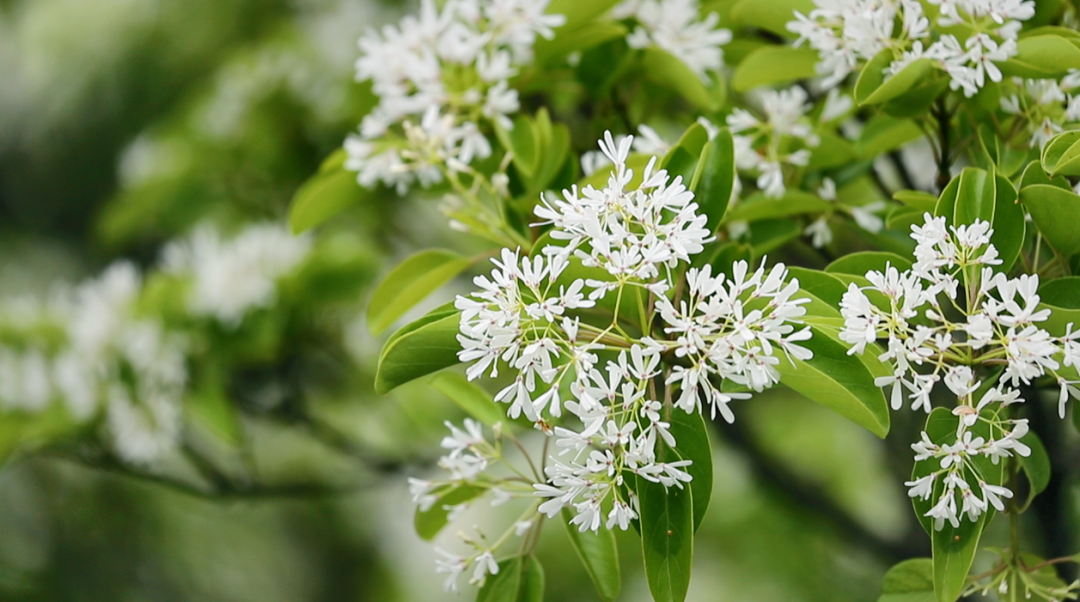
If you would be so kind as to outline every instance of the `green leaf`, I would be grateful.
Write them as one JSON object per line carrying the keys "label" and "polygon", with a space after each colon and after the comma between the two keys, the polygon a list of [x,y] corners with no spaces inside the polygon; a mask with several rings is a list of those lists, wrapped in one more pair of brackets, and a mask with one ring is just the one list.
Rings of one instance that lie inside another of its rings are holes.
{"label": "green leaf", "polygon": [[[634,189],[642,183],[644,169],[653,157],[649,155],[639,154],[631,154],[626,161],[627,168],[633,170],[634,175],[629,184],[627,189]],[[578,184],[580,189],[590,185],[599,190],[604,188],[613,170],[612,166],[605,166],[598,169],[592,174],[582,179]]]}
{"label": "green leaf", "polygon": [[1042,184],[1055,186],[1064,190],[1071,191],[1072,189],[1067,179],[1062,176],[1058,176],[1051,178],[1046,174],[1042,168],[1041,163],[1037,161],[1032,161],[1025,169],[1021,178],[1019,188],[1021,189],[1034,185]]}
{"label": "green leaf", "polygon": [[760,86],[779,84],[797,80],[814,78],[818,75],[815,69],[819,56],[817,52],[807,47],[796,48],[788,46],[764,46],[750,53],[736,68],[732,83],[735,91],[744,92]]}
{"label": "green leaf", "polygon": [[865,276],[868,271],[878,271],[884,273],[888,264],[900,271],[909,270],[913,265],[911,260],[894,253],[865,251],[848,254],[834,261],[825,268],[825,273],[846,274],[857,276]]}
{"label": "green leaf", "polygon": [[84,427],[84,421],[77,421],[72,417],[63,403],[54,400],[46,409],[32,413],[18,411],[0,412],[0,467],[18,452],[28,452],[40,446],[55,443],[56,439]]}
{"label": "green leaf", "polygon": [[243,441],[243,431],[236,407],[231,401],[226,390],[226,377],[223,365],[209,362],[200,373],[196,389],[184,405],[184,409],[191,414],[191,417],[203,424],[224,441],[235,446]]}
{"label": "green leaf", "polygon": [[733,138],[728,128],[722,128],[713,140],[704,145],[690,188],[695,194],[695,200],[698,204],[701,212],[707,216],[707,229],[714,232],[723,220],[729,204],[737,175],[734,156]]}
{"label": "green leaf", "polygon": [[778,35],[788,37],[796,37],[787,28],[788,23],[795,20],[794,12],[797,10],[805,15],[815,8],[813,0],[740,0],[732,10],[732,19],[741,24],[757,27]]}
{"label": "green leaf", "polygon": [[966,167],[959,176],[959,183],[953,216],[951,222],[954,226],[973,224],[977,219],[992,223],[995,210],[996,186],[994,180],[988,172],[981,169]]}
{"label": "green leaf", "polygon": [[1046,450],[1037,434],[1033,431],[1029,431],[1020,441],[1032,449],[1030,455],[1026,456],[1017,455],[1021,467],[1026,474],[1034,495],[1040,493],[1045,490],[1049,483],[1052,471],[1050,461]]}
{"label": "green leaf", "polygon": [[1080,176],[1080,131],[1067,131],[1053,137],[1043,148],[1040,159],[1043,169],[1052,176]]}
{"label": "green leaf", "polygon": [[472,500],[482,495],[487,491],[486,487],[470,484],[460,484],[458,485],[446,485],[432,492],[437,498],[433,505],[423,512],[418,508],[414,516],[414,527],[418,535],[425,540],[429,541],[435,538],[448,523],[449,508]]}
{"label": "green leaf", "polygon": [[606,602],[612,602],[618,598],[621,588],[621,577],[616,539],[612,530],[601,529],[595,533],[589,532],[581,533],[570,522],[573,515],[569,510],[563,509],[562,520],[572,545],[577,553],[601,598]]}
{"label": "green leaf", "polygon": [[675,451],[682,460],[692,460],[692,464],[684,469],[694,478],[689,484],[693,500],[693,528],[695,533],[699,528],[708,508],[712,491],[713,477],[712,449],[709,441],[707,425],[699,412],[689,413],[674,408],[667,418],[671,425],[670,431],[677,444]]}
{"label": "green leaf", "polygon": [[689,188],[698,165],[704,146],[709,142],[707,130],[699,123],[694,122],[684,133],[677,142],[659,162],[659,168],[666,170],[671,178],[682,176],[684,185]]}
{"label": "green leaf", "polygon": [[900,562],[889,569],[884,578],[882,588],[882,593],[877,602],[938,602],[934,593],[933,572],[933,561],[929,558],[915,558]]}
{"label": "green leaf", "polygon": [[1080,49],[1063,37],[1056,35],[1040,35],[1019,39],[1017,46],[1017,54],[999,65],[1003,75],[1037,79],[1057,79],[1066,75],[1070,69],[1080,69]]}
{"label": "green leaf", "polygon": [[1076,225],[1080,216],[1080,196],[1052,185],[1037,184],[1020,189],[1020,200],[1027,209],[1036,226],[1050,244],[1062,254],[1068,256],[1080,251],[1080,229]]}
{"label": "green leaf", "polygon": [[890,422],[887,402],[881,389],[874,384],[874,377],[888,375],[889,369],[876,359],[876,354],[869,350],[862,355],[847,355],[848,346],[838,339],[839,326],[812,324],[813,337],[799,344],[813,352],[813,358],[805,360],[783,358],[776,367],[781,375],[781,383],[804,396],[837,412],[882,438],[888,433]]}
{"label": "green leaf", "polygon": [[495,128],[496,135],[504,149],[512,153],[512,162],[522,176],[526,179],[530,179],[536,173],[538,156],[541,151],[533,126],[533,121],[526,115],[519,115],[513,122],[513,129],[507,130],[497,124]]}
{"label": "green leaf", "polygon": [[819,299],[833,308],[832,314],[838,317],[840,315],[837,309],[847,288],[845,284],[832,275],[822,271],[799,267],[791,265],[788,269],[789,276],[798,280],[800,289]]}
{"label": "green leaf", "polygon": [[923,134],[914,121],[907,119],[899,119],[886,115],[876,115],[867,122],[859,136],[856,146],[859,156],[868,159],[876,158],[883,153],[896,149],[912,141],[919,139]]}
{"label": "green leaf", "polygon": [[479,591],[477,597],[477,602],[543,602],[545,576],[541,565],[532,555],[522,557],[515,557],[498,562],[499,572],[494,575],[489,575],[484,585]]}
{"label": "green leaf", "polygon": [[[569,31],[566,26],[555,29],[556,35],[552,40],[547,40],[539,36],[534,47],[536,65],[544,65],[555,59],[564,57],[574,52],[584,51],[611,40],[623,37],[627,34],[627,30],[621,23],[601,21],[587,23]],[[592,3],[577,2],[578,5],[587,5]]]}
{"label": "green leaf", "polygon": [[881,109],[884,113],[897,118],[909,118],[921,116],[927,111],[948,88],[950,80],[941,73],[937,72],[906,92],[882,104]]}
{"label": "green leaf", "polygon": [[460,374],[446,373],[438,375],[432,382],[432,387],[445,395],[465,411],[473,418],[490,427],[494,427],[498,423],[508,421],[507,417],[489,393],[477,385],[467,380]]}
{"label": "green leaf", "polygon": [[[314,228],[335,215],[360,201],[367,193],[357,182],[355,173],[338,166],[322,169],[306,181],[298,190],[293,198],[289,214],[289,224],[293,233],[298,234]],[[327,161],[336,161],[337,155],[332,155]]]}
{"label": "green leaf", "polygon": [[720,104],[704,83],[682,60],[659,48],[649,47],[642,50],[642,59],[641,68],[643,75],[658,85],[674,90],[690,104],[700,109],[710,112],[718,110]]}
{"label": "green leaf", "polygon": [[621,0],[592,0],[585,2],[578,0],[551,0],[545,11],[548,14],[560,14],[565,16],[566,20],[565,24],[555,30],[557,38],[566,31],[572,31],[595,19],[604,15]]}
{"label": "green leaf", "polygon": [[1009,179],[1000,174],[996,174],[995,179],[996,188],[995,209],[992,222],[993,232],[991,240],[997,249],[1002,262],[1000,266],[994,266],[996,270],[1007,273],[1018,258],[1022,249],[1026,234],[1026,218],[1023,208],[1018,202],[1018,193]]}
{"label": "green leaf", "polygon": [[828,211],[833,208],[833,204],[813,194],[797,190],[787,190],[781,198],[769,198],[762,194],[752,195],[730,209],[727,213],[726,221],[739,221],[752,222],[809,213],[814,214]]}
{"label": "green leaf", "polygon": [[923,82],[934,69],[933,61],[924,58],[913,61],[897,74],[887,78],[883,72],[893,60],[892,50],[886,48],[865,65],[857,81],[854,91],[854,98],[859,105],[880,104],[896,98],[911,90]]}
{"label": "green leaf", "polygon": [[1051,310],[1051,316],[1046,320],[1038,325],[1056,336],[1064,336],[1069,324],[1073,324],[1073,330],[1080,329],[1080,277],[1062,277],[1045,282],[1039,287],[1038,292],[1042,302],[1038,308],[1047,308]]}
{"label": "green leaf", "polygon": [[751,226],[749,236],[749,243],[754,252],[755,259],[760,258],[778,248],[799,237],[803,229],[797,220],[785,219],[767,219],[754,222]]}
{"label": "green leaf", "polygon": [[459,363],[457,354],[461,347],[457,340],[460,318],[457,312],[432,318],[430,314],[404,327],[392,336],[383,348],[376,373],[375,388],[378,393],[385,394],[402,384]]}
{"label": "green leaf", "polygon": [[687,488],[667,487],[638,477],[636,489],[639,498],[642,547],[645,572],[650,591],[656,602],[681,602],[685,600],[689,585],[693,555],[693,540],[694,516],[691,490]]}
{"label": "green leaf", "polygon": [[[943,484],[939,478],[935,483],[934,494],[928,499],[916,498],[912,500],[918,520],[932,537],[934,591],[939,602],[954,602],[963,590],[983,529],[994,514],[992,509],[980,515],[979,520],[974,522],[962,516],[958,528],[945,521],[942,530],[935,530],[932,519],[925,516],[939,497]],[[928,417],[925,429],[930,439],[938,445],[954,442],[959,418],[945,408],[935,408]],[[992,484],[1000,485],[1003,479],[1003,462],[995,466],[984,458],[977,458],[972,461],[980,473],[979,477]],[[916,463],[913,472],[913,480],[927,475],[941,467],[934,457]],[[989,427],[980,422],[970,430],[976,435],[985,437],[989,435]],[[972,486],[978,487],[973,481]]]}
{"label": "green leaf", "polygon": [[934,213],[938,198],[928,193],[911,190],[902,190],[893,194],[894,199],[907,206],[918,210],[921,212]]}
{"label": "green leaf", "polygon": [[819,133],[820,143],[812,149],[810,159],[807,166],[811,169],[831,169],[851,164],[858,159],[858,154],[854,145],[846,139],[829,130],[824,130]]}
{"label": "green leaf", "polygon": [[436,249],[431,249],[414,254],[397,265],[379,284],[374,292],[367,311],[368,326],[373,334],[379,334],[387,328],[421,301],[465,270],[471,264],[470,260],[451,251]]}

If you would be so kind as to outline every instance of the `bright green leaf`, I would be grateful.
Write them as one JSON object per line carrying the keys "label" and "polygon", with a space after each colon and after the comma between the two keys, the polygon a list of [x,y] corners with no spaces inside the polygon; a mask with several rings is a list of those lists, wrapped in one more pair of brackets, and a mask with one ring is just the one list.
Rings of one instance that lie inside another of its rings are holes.
{"label": "bright green leaf", "polygon": [[1046,239],[1055,249],[1064,255],[1068,256],[1080,251],[1080,230],[1077,226],[1077,221],[1080,216],[1080,196],[1052,185],[1039,184],[1022,188],[1020,192],[1020,201],[1027,209],[1035,224]]}
{"label": "bright green leaf", "polygon": [[414,527],[418,535],[425,540],[429,541],[435,538],[438,534],[448,523],[449,508],[473,500],[486,492],[488,488],[477,485],[469,484],[461,484],[457,485],[447,485],[431,492],[436,496],[435,502],[426,510],[422,511],[418,508],[414,516]]}
{"label": "bright green leaf", "polygon": [[432,382],[432,387],[444,394],[465,411],[473,418],[488,426],[492,427],[501,422],[507,422],[507,417],[489,393],[477,385],[467,380],[460,374],[446,373],[438,375]]}
{"label": "bright green leaf", "polygon": [[642,50],[642,59],[641,68],[643,75],[661,86],[674,90],[689,103],[700,109],[711,112],[719,109],[719,103],[703,81],[680,59],[665,51],[654,47]]}
{"label": "bright green leaf", "polygon": [[797,190],[787,190],[781,198],[770,198],[762,194],[757,194],[750,196],[728,210],[726,220],[752,222],[809,213],[821,213],[833,209],[833,204],[813,194]]}
{"label": "bright green leaf", "polygon": [[374,292],[367,311],[368,326],[373,334],[381,333],[414,306],[462,272],[470,265],[470,260],[451,251],[436,249],[431,249],[414,254],[397,265],[379,284]]}
{"label": "bright green leaf", "polygon": [[811,0],[740,0],[732,10],[732,18],[738,23],[760,28],[781,36],[796,37],[787,28],[787,24],[796,19],[794,14],[796,10],[806,15],[816,7]]}
{"label": "bright green leaf", "polygon": [[938,602],[934,593],[933,572],[933,561],[929,558],[915,558],[903,561],[889,569],[884,578],[882,588],[882,594],[877,602]]}
{"label": "bright green leaf", "polygon": [[378,393],[385,394],[402,384],[459,363],[457,354],[461,347],[457,340],[460,318],[457,311],[434,319],[426,316],[404,327],[392,336],[383,348],[376,373],[375,388]]}
{"label": "bright green leaf", "polygon": [[735,72],[732,83],[734,89],[739,92],[744,92],[760,86],[780,84],[797,80],[816,78],[815,66],[819,59],[818,52],[807,47],[796,48],[788,46],[764,46],[750,53],[738,66]]}
{"label": "bright green leaf", "polygon": [[1043,146],[1040,159],[1043,169],[1052,176],[1080,176],[1080,131],[1067,131],[1055,136]]}
{"label": "bright green leaf", "polygon": [[316,173],[299,188],[293,198],[289,214],[289,224],[293,233],[302,233],[315,227],[337,214],[360,201],[368,192],[357,183],[355,173],[341,167]]}
{"label": "bright green leaf", "polygon": [[884,70],[893,60],[892,50],[885,49],[865,65],[855,86],[854,95],[856,102],[861,105],[880,104],[896,98],[909,91],[923,82],[934,69],[933,61],[929,59],[918,59],[910,63],[898,73],[886,78]]}
{"label": "bright green leaf", "polygon": [[1056,35],[1040,35],[1019,39],[1017,46],[1017,54],[999,65],[1003,75],[1037,79],[1057,79],[1066,75],[1070,69],[1080,69],[1080,49],[1063,37]]}

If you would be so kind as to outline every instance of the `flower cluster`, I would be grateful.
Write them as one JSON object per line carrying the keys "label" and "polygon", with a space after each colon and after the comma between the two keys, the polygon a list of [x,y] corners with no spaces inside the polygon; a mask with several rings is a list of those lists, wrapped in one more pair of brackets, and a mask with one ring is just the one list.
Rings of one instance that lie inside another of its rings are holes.
{"label": "flower cluster", "polygon": [[799,86],[783,90],[763,90],[760,95],[762,119],[744,109],[736,107],[726,120],[734,138],[736,164],[739,169],[757,173],[757,186],[769,197],[780,198],[786,190],[783,166],[805,167],[809,162],[811,153],[809,149],[818,146],[820,140],[807,114],[811,107],[806,92]]}
{"label": "flower cluster", "polygon": [[729,30],[717,28],[719,17],[715,12],[709,12],[702,20],[698,0],[626,0],[612,10],[612,15],[618,19],[634,18],[638,26],[627,36],[627,43],[634,48],[656,47],[668,52],[682,61],[701,79],[707,81],[709,72],[719,72],[723,66],[723,54],[721,46],[731,41],[732,35]]}
{"label": "flower cluster", "polygon": [[[174,330],[140,308],[145,283],[137,268],[128,262],[116,262],[98,277],[73,288],[60,291],[45,303],[21,298],[0,306],[0,411],[39,413],[60,402],[74,422],[85,422],[103,415],[105,429],[119,458],[140,465],[158,460],[177,446],[181,428],[182,406],[188,385],[189,333]],[[277,279],[292,269],[307,255],[308,241],[294,238],[279,226],[252,226],[226,242],[209,228],[199,228],[189,240],[167,246],[162,262],[165,272],[192,279],[187,308],[192,316],[209,316],[229,327],[236,327],[249,309],[268,306],[276,299]]]}
{"label": "flower cluster", "polygon": [[1034,16],[1035,4],[1032,0],[929,0],[936,7],[937,16],[933,21],[925,14],[923,4],[916,0],[815,0],[815,7],[807,16],[796,10],[795,19],[788,24],[788,29],[799,36],[796,45],[806,42],[821,55],[816,71],[824,77],[824,87],[837,86],[862,62],[870,60],[883,51],[891,51],[892,61],[885,69],[886,76],[896,74],[913,61],[923,58],[929,59],[949,76],[951,88],[971,97],[985,85],[986,80],[1001,82],[1002,74],[997,65],[1017,54],[1017,39],[1022,22]]}
{"label": "flower cluster", "polygon": [[291,272],[307,255],[310,249],[310,238],[293,236],[279,225],[263,224],[248,227],[231,239],[225,240],[213,226],[199,227],[185,240],[168,245],[163,252],[163,266],[166,272],[193,279],[188,304],[192,314],[211,317],[230,327],[236,327],[250,309],[268,307],[274,303],[278,278]]}
{"label": "flower cluster", "polygon": [[828,219],[833,215],[841,212],[850,216],[860,227],[869,232],[874,233],[880,232],[884,226],[884,221],[876,213],[887,208],[885,201],[872,201],[863,205],[850,205],[837,202],[837,191],[835,182],[826,176],[816,192],[817,196],[833,204],[834,209],[818,217],[804,229],[803,234],[810,237],[812,246],[816,248],[821,248],[831,243],[833,239],[833,234]]}
{"label": "flower cluster", "polygon": [[[634,140],[630,136],[616,143],[608,132],[599,148],[614,165],[605,188],[573,188],[536,206],[536,215],[550,226],[550,243],[532,257],[504,248],[490,275],[475,278],[479,291],[459,298],[461,360],[470,363],[466,373],[470,380],[509,369],[511,380],[493,399],[507,405],[510,419],[524,417],[554,443],[555,453],[542,458],[531,482],[533,505],[523,520],[541,513],[552,517],[569,507],[579,531],[628,527],[640,511],[631,486],[636,479],[682,488],[692,477],[686,470],[692,461],[665,457],[660,446],[676,448],[672,412],[698,413],[706,406],[729,421],[735,419],[727,403],[750,395],[719,390],[724,379],[758,392],[777,383],[782,352],[804,360],[812,354],[796,343],[809,338],[809,329],[796,330],[806,299],[793,299],[799,283],[788,279],[784,265],[753,270],[744,261],[734,264],[731,275],[713,274],[712,267],[685,269],[711,237],[687,187],[650,162],[637,180],[626,162]],[[495,448],[482,443],[479,431],[467,423],[465,431],[455,428],[443,445],[453,451],[442,463],[454,481],[493,483],[485,471]],[[449,556],[439,566],[455,578],[493,548],[480,546],[472,557]],[[437,503],[431,495],[440,484],[414,482],[414,498],[420,505]],[[517,484],[498,485],[498,497],[517,497]]]}
{"label": "flower cluster", "polygon": [[926,215],[922,225],[912,226],[916,261],[911,269],[902,271],[892,266],[865,274],[869,286],[850,285],[840,304],[845,323],[839,337],[851,346],[849,354],[862,353],[877,341],[884,341],[885,351],[878,357],[892,367],[893,374],[875,379],[878,386],[891,388],[891,406],[899,410],[907,397],[913,410],[931,411],[931,394],[939,382],[958,400],[953,412],[960,420],[954,444],[934,443],[925,432],[920,442],[914,445],[917,460],[938,459],[941,468],[908,483],[911,497],[940,496],[926,516],[934,518],[939,530],[945,521],[957,526],[960,514],[974,520],[990,506],[1001,509],[1000,497],[1012,497],[1008,489],[986,482],[974,461],[979,455],[994,462],[1013,454],[1026,455],[1031,451],[1020,440],[1028,430],[1026,419],[1009,419],[1003,408],[1023,401],[1019,387],[1047,374],[1057,379],[1060,387],[1060,414],[1070,394],[1080,397],[1075,385],[1058,374],[1061,366],[1080,366],[1080,335],[1070,332],[1057,338],[1037,325],[1050,317],[1050,309],[1039,309],[1038,277],[1024,275],[1012,280],[992,268],[1002,262],[991,240],[993,232],[986,221],[947,228],[945,218]]}
{"label": "flower cluster", "polygon": [[1015,121],[1030,137],[1028,144],[1034,148],[1040,148],[1052,137],[1080,121],[1080,95],[1075,94],[1080,85],[1080,71],[1074,70],[1060,81],[1047,79],[1038,80],[1015,78],[1006,81],[1012,84],[1012,92],[1004,94],[1001,100],[1001,108],[1004,112],[1014,116]]}
{"label": "flower cluster", "polygon": [[381,182],[403,194],[415,180],[426,187],[443,180],[445,169],[463,172],[474,159],[488,158],[493,151],[485,131],[496,125],[511,130],[510,116],[519,110],[518,95],[508,81],[517,73],[517,66],[529,62],[537,35],[551,39],[554,28],[566,22],[562,15],[545,14],[548,0],[450,0],[439,10],[433,0],[423,0],[419,14],[407,16],[396,26],[386,26],[381,33],[369,32],[359,42],[362,54],[356,63],[357,80],[371,80],[380,104],[363,120],[359,133],[346,139],[347,168],[358,173],[359,184],[370,188]]}

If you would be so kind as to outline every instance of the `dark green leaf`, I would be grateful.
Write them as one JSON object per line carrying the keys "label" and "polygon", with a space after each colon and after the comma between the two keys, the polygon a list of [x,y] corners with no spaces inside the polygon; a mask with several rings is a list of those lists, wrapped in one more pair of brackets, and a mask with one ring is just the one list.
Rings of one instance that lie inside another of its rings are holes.
{"label": "dark green leaf", "polygon": [[1051,464],[1046,450],[1037,434],[1033,431],[1029,431],[1020,441],[1032,449],[1029,456],[1017,456],[1020,466],[1026,474],[1034,494],[1040,493],[1046,489],[1051,477]]}
{"label": "dark green leaf", "polygon": [[706,423],[699,413],[688,413],[675,408],[668,417],[671,426],[670,431],[677,443],[675,451],[681,459],[693,461],[691,465],[684,469],[694,478],[689,484],[693,499],[693,527],[695,532],[699,528],[708,508],[712,492],[713,476],[712,450],[710,445]]}
{"label": "dark green leaf", "polygon": [[1068,256],[1080,251],[1080,229],[1076,226],[1080,218],[1080,196],[1052,185],[1038,184],[1022,188],[1019,199],[1027,209],[1035,224],[1046,239],[1057,251]]}
{"label": "dark green leaf", "polygon": [[1000,266],[994,268],[1002,272],[1007,273],[1018,258],[1026,236],[1026,218],[1022,206],[1017,202],[1018,198],[1016,190],[1009,179],[1000,174],[996,174],[995,180],[996,186],[995,209],[992,224],[994,232],[991,238],[992,242],[997,249],[1002,262]]}
{"label": "dark green leaf", "polygon": [[922,136],[922,132],[913,120],[899,119],[886,115],[876,115],[867,122],[859,136],[856,146],[860,157],[867,158],[875,158],[883,153],[896,149],[910,142],[918,139]]}
{"label": "dark green leaf", "polygon": [[708,217],[706,227],[711,231],[715,231],[724,218],[732,193],[737,174],[736,170],[732,135],[727,128],[722,128],[714,139],[705,145],[690,187],[695,192],[695,201],[699,204],[700,210]]}
{"label": "dark green leaf", "polygon": [[689,488],[665,487],[658,483],[653,483],[639,477],[636,488],[640,507],[640,520],[644,566],[649,589],[656,602],[681,602],[685,600],[689,585],[693,555],[693,536],[694,518],[692,496]]}
{"label": "dark green leaf", "polygon": [[911,269],[912,263],[910,259],[892,253],[867,251],[848,254],[836,260],[825,268],[825,272],[832,274],[848,274],[856,276],[865,276],[868,271],[878,271],[884,273],[888,264],[900,271]]}
{"label": "dark green leaf", "polygon": [[752,222],[809,213],[820,213],[832,210],[833,204],[813,194],[797,190],[787,190],[781,198],[769,198],[762,194],[756,194],[731,207],[727,213],[726,221],[739,221]]}

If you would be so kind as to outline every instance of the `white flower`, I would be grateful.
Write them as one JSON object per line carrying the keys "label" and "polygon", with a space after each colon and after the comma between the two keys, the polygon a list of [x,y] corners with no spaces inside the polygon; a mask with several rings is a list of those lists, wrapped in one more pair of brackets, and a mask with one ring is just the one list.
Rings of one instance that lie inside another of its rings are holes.
{"label": "white flower", "polygon": [[639,24],[627,38],[630,47],[641,48],[655,46],[668,52],[681,60],[703,80],[707,81],[709,71],[718,72],[724,64],[721,46],[732,40],[731,31],[716,28],[720,17],[714,12],[708,13],[703,20],[699,20],[699,0],[639,0],[634,2],[624,2],[622,6],[615,9],[616,13],[628,16],[633,15]]}

